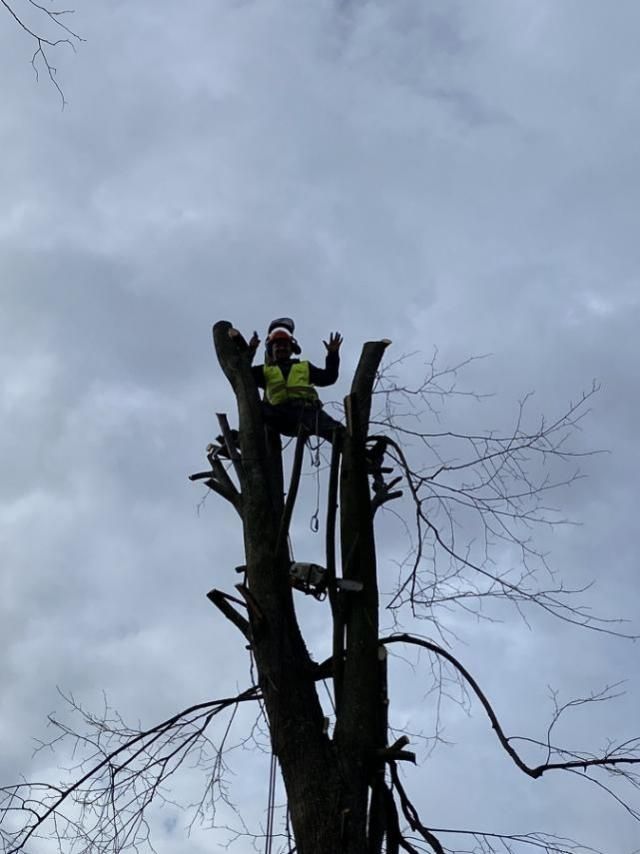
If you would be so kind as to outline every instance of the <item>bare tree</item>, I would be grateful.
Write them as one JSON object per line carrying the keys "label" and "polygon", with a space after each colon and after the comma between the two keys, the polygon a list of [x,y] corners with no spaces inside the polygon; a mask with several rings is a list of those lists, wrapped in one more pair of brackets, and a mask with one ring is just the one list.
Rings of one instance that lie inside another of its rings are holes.
{"label": "bare tree", "polygon": [[28,38],[34,46],[31,62],[37,80],[42,69],[59,94],[63,108],[66,103],[63,91],[57,79],[57,67],[52,63],[51,54],[65,45],[75,51],[77,46],[83,41],[82,37],[67,24],[68,18],[74,13],[72,9],[51,7],[32,0],[0,0],[1,4],[17,26]]}
{"label": "bare tree", "polygon": [[[399,764],[416,762],[407,735],[390,736],[386,649],[400,646],[424,649],[442,679],[455,679],[484,712],[500,746],[520,772],[535,780],[556,773],[575,774],[613,798],[638,821],[640,738],[610,744],[602,753],[564,748],[555,742],[555,726],[570,708],[614,698],[615,686],[563,705],[558,702],[544,740],[518,739],[506,733],[496,708],[448,642],[446,611],[455,606],[475,612],[494,598],[511,604],[528,620],[538,609],[583,629],[625,636],[620,623],[593,616],[579,597],[556,580],[530,535],[533,526],[557,524],[559,517],[546,502],[547,493],[579,476],[577,469],[555,479],[543,463],[576,461],[568,441],[585,413],[593,389],[554,420],[525,429],[525,401],[513,429],[504,434],[424,433],[419,408],[456,392],[457,368],[438,372],[434,362],[425,381],[415,389],[398,384],[379,366],[389,341],[369,342],[364,346],[345,405],[346,435],[332,445],[326,511],[326,567],[301,566],[292,561],[288,536],[302,468],[305,437],[301,432],[295,443],[290,484],[285,493],[280,436],[265,429],[246,342],[224,321],[213,329],[217,357],[238,401],[239,433],[236,438],[222,414],[220,442],[208,448],[209,469],[191,476],[230,503],[242,522],[246,558],[242,579],[235,592],[211,590],[208,598],[235,627],[250,651],[255,684],[236,696],[195,705],[146,730],[129,727],[107,706],[95,716],[67,697],[85,725],[73,728],[52,717],[58,740],[71,740],[79,760],[63,783],[21,782],[3,787],[1,836],[7,852],[30,851],[40,835],[52,834],[72,851],[124,851],[150,841],[146,809],[153,800],[168,797],[166,783],[190,755],[207,769],[207,784],[201,801],[194,807],[196,819],[215,813],[216,804],[227,797],[224,772],[230,731],[238,708],[255,702],[264,716],[272,757],[270,792],[278,764],[286,791],[287,833],[275,834],[273,801],[259,839],[265,850],[304,854],[396,854],[400,851],[525,851],[533,847],[558,854],[592,851],[587,845],[541,833],[516,834],[438,827],[435,819],[421,817],[399,774]],[[390,606],[399,622],[403,607],[426,620],[436,638],[401,631],[381,637],[374,523],[377,511],[404,493],[415,520]],[[333,654],[323,663],[313,662],[300,630],[294,599],[295,587],[329,601]],[[506,543],[519,551],[517,566],[498,571],[492,562],[495,547]],[[410,463],[402,439],[416,442],[425,458],[420,469]],[[321,682],[330,683],[333,713],[328,716],[317,691]],[[479,549],[463,537],[462,523],[484,532]],[[214,719],[226,718],[215,741],[210,731]],[[535,762],[524,758],[521,745],[539,753]],[[390,460],[402,473],[388,480]],[[372,446],[369,426],[383,431]]]}

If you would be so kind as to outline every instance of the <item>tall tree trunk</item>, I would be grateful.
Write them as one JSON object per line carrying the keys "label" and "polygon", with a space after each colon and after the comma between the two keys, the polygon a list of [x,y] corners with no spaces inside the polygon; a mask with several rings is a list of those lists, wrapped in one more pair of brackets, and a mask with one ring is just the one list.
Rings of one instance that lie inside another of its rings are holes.
{"label": "tall tree trunk", "polygon": [[377,766],[376,750],[384,746],[380,741],[380,684],[378,654],[378,596],[376,558],[373,522],[365,449],[370,412],[372,385],[387,342],[371,342],[365,345],[352,385],[351,393],[345,402],[347,431],[343,447],[343,460],[341,478],[341,544],[343,576],[350,581],[362,583],[362,591],[344,593],[343,615],[345,628],[344,676],[335,730],[335,744],[349,771],[351,783],[348,794],[349,823],[348,844],[344,851],[350,854],[362,854],[370,849],[367,845],[368,792]]}
{"label": "tall tree trunk", "polygon": [[347,578],[362,581],[362,593],[339,593],[344,600],[340,608],[346,631],[343,693],[337,712],[334,740],[328,736],[314,678],[315,670],[297,623],[289,578],[289,555],[283,531],[282,465],[278,442],[272,437],[266,442],[260,403],[245,342],[240,336],[230,337],[231,324],[223,320],[213,327],[215,351],[237,398],[240,431],[242,514],[246,559],[251,643],[270,727],[272,746],[279,762],[285,784],[298,854],[367,854],[367,793],[380,729],[370,712],[379,697],[377,648],[378,634],[377,622],[378,602],[372,518],[365,460],[365,440],[369,414],[371,386],[385,344],[376,344],[365,347],[351,397],[348,435],[345,441],[341,490],[342,571]]}

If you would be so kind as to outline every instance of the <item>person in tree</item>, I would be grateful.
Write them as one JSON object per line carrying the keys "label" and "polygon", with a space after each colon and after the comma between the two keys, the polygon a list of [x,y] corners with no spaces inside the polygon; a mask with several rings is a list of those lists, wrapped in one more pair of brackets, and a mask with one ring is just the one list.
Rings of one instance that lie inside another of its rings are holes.
{"label": "person in tree", "polygon": [[[339,332],[332,332],[324,343],[326,350],[325,367],[321,368],[306,360],[297,359],[302,350],[294,336],[294,322],[289,318],[279,318],[270,324],[268,331],[264,364],[251,367],[257,386],[264,389],[263,412],[265,423],[286,436],[296,436],[301,426],[308,435],[316,435],[330,442],[341,437],[345,427],[326,413],[320,400],[316,388],[329,386],[335,383],[338,378],[342,337]],[[261,341],[255,331],[248,344],[252,359]]]}
{"label": "person in tree", "polygon": [[[315,435],[339,446],[345,431],[345,426],[327,414],[315,388],[333,385],[338,379],[340,359],[339,351],[343,340],[339,332],[330,333],[328,341],[323,341],[326,349],[325,368],[320,368],[307,361],[296,358],[302,351],[294,336],[295,326],[292,318],[278,318],[269,325],[265,350],[265,363],[251,368],[257,386],[265,391],[262,403],[264,423],[286,436],[297,436],[301,425],[306,435]],[[388,441],[383,437],[367,439],[366,456],[367,468],[373,479],[373,490],[378,491],[385,488],[383,476],[393,470],[382,465]],[[248,344],[248,351],[252,362],[260,343],[259,335],[255,330]],[[218,454],[227,455],[223,436],[217,436]],[[234,444],[239,445],[238,430],[232,430],[229,435]],[[242,336],[237,329],[233,328],[228,332],[231,337]]]}

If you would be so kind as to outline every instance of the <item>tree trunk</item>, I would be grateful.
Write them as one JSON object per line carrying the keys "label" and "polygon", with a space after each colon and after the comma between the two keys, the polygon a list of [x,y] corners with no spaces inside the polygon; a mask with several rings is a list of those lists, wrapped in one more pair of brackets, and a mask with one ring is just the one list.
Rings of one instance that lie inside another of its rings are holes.
{"label": "tree trunk", "polygon": [[346,632],[343,693],[337,712],[334,740],[325,732],[323,712],[316,689],[314,665],[307,650],[296,619],[289,577],[289,556],[283,524],[282,466],[279,441],[271,435],[267,442],[256,385],[252,376],[246,342],[239,336],[230,337],[231,324],[223,320],[214,326],[213,335],[218,359],[237,397],[240,433],[242,510],[252,647],[269,723],[273,750],[278,759],[285,785],[298,854],[367,854],[367,799],[379,737],[379,724],[369,711],[378,704],[379,688],[377,648],[378,601],[372,519],[364,446],[369,413],[371,386],[385,344],[376,344],[365,347],[351,398],[348,434],[344,444],[341,489],[342,560],[344,577],[363,582],[362,593],[338,593]]}

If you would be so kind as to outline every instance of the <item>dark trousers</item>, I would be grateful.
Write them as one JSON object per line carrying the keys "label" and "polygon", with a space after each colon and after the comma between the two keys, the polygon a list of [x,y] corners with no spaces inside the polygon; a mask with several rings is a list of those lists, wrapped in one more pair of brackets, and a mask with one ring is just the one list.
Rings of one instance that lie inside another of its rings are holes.
{"label": "dark trousers", "polygon": [[343,425],[327,414],[322,408],[322,404],[299,401],[290,401],[274,406],[263,400],[262,405],[265,424],[276,430],[281,434],[287,436],[297,436],[301,425],[305,434],[318,436],[330,442],[336,438],[340,439],[345,429]]}

